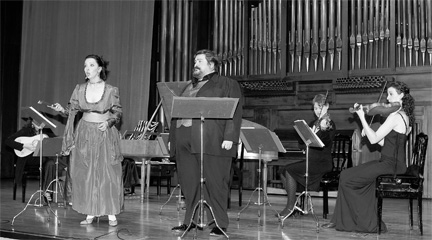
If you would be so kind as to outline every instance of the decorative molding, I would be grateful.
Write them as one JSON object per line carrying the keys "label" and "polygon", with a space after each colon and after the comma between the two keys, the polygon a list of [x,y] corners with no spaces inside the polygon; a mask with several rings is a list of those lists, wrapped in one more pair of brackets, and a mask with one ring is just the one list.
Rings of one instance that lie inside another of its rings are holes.
{"label": "decorative molding", "polygon": [[295,95],[296,91],[295,83],[291,81],[279,80],[260,80],[256,81],[238,81],[243,90],[244,96],[291,96]]}
{"label": "decorative molding", "polygon": [[333,84],[333,88],[336,94],[359,94],[372,93],[381,92],[385,82],[390,81],[394,81],[393,78],[390,79],[384,76],[357,76],[359,77],[337,78]]}

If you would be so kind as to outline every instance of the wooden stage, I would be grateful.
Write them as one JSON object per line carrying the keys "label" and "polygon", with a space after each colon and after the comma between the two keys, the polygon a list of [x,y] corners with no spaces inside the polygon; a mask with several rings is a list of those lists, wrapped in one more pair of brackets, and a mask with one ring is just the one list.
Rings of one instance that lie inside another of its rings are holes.
{"label": "wooden stage", "polygon": [[[27,205],[21,202],[20,188],[18,188],[17,200],[12,200],[12,180],[1,180],[1,239],[137,239],[180,239],[180,237],[173,234],[170,229],[182,222],[184,210],[177,211],[177,199],[173,198],[163,209],[161,215],[159,214],[161,206],[169,198],[163,187],[161,197],[156,196],[156,188],[151,186],[149,198],[141,202],[138,195],[126,199],[124,212],[117,216],[119,224],[115,227],[110,227],[106,216],[88,226],[80,226],[79,222],[86,217],[76,212],[70,207],[59,207],[53,204],[52,208],[58,217],[48,213],[48,207],[35,207],[31,205],[19,216],[15,219],[13,227],[11,223],[14,217]],[[417,224],[417,213],[414,217],[415,221],[414,231],[409,229],[408,218],[408,200],[384,199],[383,219],[387,224],[389,232],[380,235],[345,232],[340,232],[333,229],[327,229],[319,228],[319,232],[317,232],[315,221],[311,214],[287,219],[282,228],[271,207],[252,204],[241,213],[239,222],[236,215],[247,203],[253,191],[243,191],[243,205],[239,208],[237,190],[233,189],[231,209],[229,210],[230,224],[227,233],[231,239],[260,239],[264,240],[277,239],[390,239],[431,239],[432,235],[431,220],[431,200],[425,200],[423,206],[423,213],[424,235],[420,236]],[[322,218],[322,199],[318,197],[312,197],[314,209],[320,224],[329,221]],[[285,200],[285,196],[277,195],[269,195],[269,201],[275,210],[282,210]],[[38,180],[29,180],[26,196],[27,202],[38,187]],[[206,228],[196,233],[196,239],[224,239],[224,237],[215,238],[209,235],[210,229]],[[329,200],[330,214],[332,213],[335,203],[335,198]],[[195,231],[191,231],[182,239],[194,239]],[[256,192],[252,199],[254,203],[258,200]],[[258,209],[261,209],[261,218],[258,217]],[[49,222],[47,216],[51,216]],[[176,189],[175,195],[179,194]]]}

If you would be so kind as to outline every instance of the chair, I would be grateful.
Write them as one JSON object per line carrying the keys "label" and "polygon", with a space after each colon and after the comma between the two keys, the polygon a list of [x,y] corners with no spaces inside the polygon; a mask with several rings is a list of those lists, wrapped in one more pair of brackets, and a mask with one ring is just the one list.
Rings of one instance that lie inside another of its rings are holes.
{"label": "chair", "polygon": [[409,199],[410,225],[410,229],[413,230],[413,199],[417,199],[418,203],[418,222],[421,236],[423,235],[422,214],[422,200],[424,176],[423,174],[424,170],[425,159],[428,141],[428,136],[423,133],[421,133],[416,136],[416,141],[413,150],[412,157],[408,163],[408,168],[406,174],[396,174],[398,175],[391,174],[381,175],[377,177],[376,184],[376,195],[378,199],[377,204],[378,230],[379,235],[381,232],[382,206],[383,198],[396,198]]}
{"label": "chair", "polygon": [[156,179],[157,193],[158,197],[161,193],[162,180],[166,180],[166,182],[167,194],[170,195],[171,191],[171,178],[173,177],[175,169],[175,165],[156,164],[152,164],[151,167],[151,172],[150,177]]}
{"label": "chair", "polygon": [[[39,161],[31,161],[34,160],[30,157],[26,162],[23,172],[22,177],[22,200],[23,204],[25,201],[25,197],[27,182],[27,178],[30,177],[38,178],[40,177],[39,166]],[[20,177],[15,175],[13,185],[13,200],[16,200],[17,182],[17,177]],[[16,163],[15,161],[14,166],[14,172],[15,174]]]}
{"label": "chair", "polygon": [[349,168],[353,166],[352,159],[352,139],[350,136],[341,134],[336,134],[333,141],[332,152],[332,160],[333,166],[332,171],[325,174],[321,179],[320,186],[323,192],[323,218],[326,219],[329,211],[328,208],[328,191],[337,191],[339,183],[339,177],[342,170]]}

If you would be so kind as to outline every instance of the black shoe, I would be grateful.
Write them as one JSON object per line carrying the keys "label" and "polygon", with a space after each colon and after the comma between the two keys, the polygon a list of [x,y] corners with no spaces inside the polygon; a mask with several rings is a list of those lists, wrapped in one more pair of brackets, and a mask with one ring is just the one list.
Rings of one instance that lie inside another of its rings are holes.
{"label": "black shoe", "polygon": [[[172,228],[171,230],[177,232],[182,232],[186,231],[186,230],[188,227],[188,225],[184,224],[182,224],[178,226]],[[189,232],[192,229],[197,228],[197,225],[193,223],[192,222],[190,229],[189,227]],[[202,227],[198,227],[198,230],[203,230],[203,228]]]}
{"label": "black shoe", "polygon": [[221,227],[222,231],[217,227],[215,227],[211,230],[210,235],[213,236],[224,236],[224,233],[222,232],[226,232],[226,228],[222,228]]}

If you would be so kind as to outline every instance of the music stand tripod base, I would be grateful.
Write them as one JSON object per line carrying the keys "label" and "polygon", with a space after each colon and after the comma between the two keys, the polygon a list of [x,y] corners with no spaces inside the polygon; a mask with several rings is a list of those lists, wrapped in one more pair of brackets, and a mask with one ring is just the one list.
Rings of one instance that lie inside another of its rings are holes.
{"label": "music stand tripod base", "polygon": [[199,219],[200,223],[196,223],[193,218],[194,218],[196,211],[199,207],[201,213],[202,210],[203,212],[204,206],[208,207],[208,208],[211,214],[213,220],[208,223],[208,225],[214,223],[218,229],[222,232],[227,239],[229,239],[229,237],[226,233],[218,224],[214,216],[214,213],[212,208],[206,201],[206,200],[201,199],[196,205],[194,208],[190,222],[190,223],[187,228],[182,234],[180,238],[183,238],[190,230],[193,224],[195,224],[197,227],[195,228],[194,239],[196,239],[196,236],[198,227],[199,227],[204,228],[206,225],[202,223],[202,219],[200,218],[204,217],[203,214],[201,214]]}
{"label": "music stand tripod base", "polygon": [[[22,210],[16,215],[14,217],[11,223],[12,227],[14,224],[14,222],[16,218],[26,210],[35,195],[39,193],[39,194],[43,194],[43,190],[39,190],[32,194],[29,200],[23,210]],[[48,209],[47,208],[48,217],[47,221],[51,220],[50,216],[50,212],[58,219],[58,217],[51,207],[49,201],[47,201]],[[42,200],[39,196],[39,198],[35,199],[35,202],[33,206],[38,207],[44,206],[42,204]],[[60,220],[59,219],[57,225],[60,226],[61,224]],[[38,199],[40,203],[38,205]],[[49,212],[48,210],[49,208]]]}
{"label": "music stand tripod base", "polygon": [[[311,213],[314,218],[316,225],[317,229],[316,230],[317,234],[319,231],[319,221],[314,212],[312,200],[310,195],[307,191],[303,191],[297,198],[296,203],[295,201],[294,207],[289,214],[288,213],[285,217],[281,218],[279,214],[278,215],[281,222],[281,226],[283,229],[284,225],[284,221],[295,213],[296,210],[300,212],[305,215]],[[305,208],[304,210],[299,207],[298,204],[300,204],[302,195],[303,197],[304,195],[306,202]],[[309,210],[308,207],[308,206],[310,206]]]}

